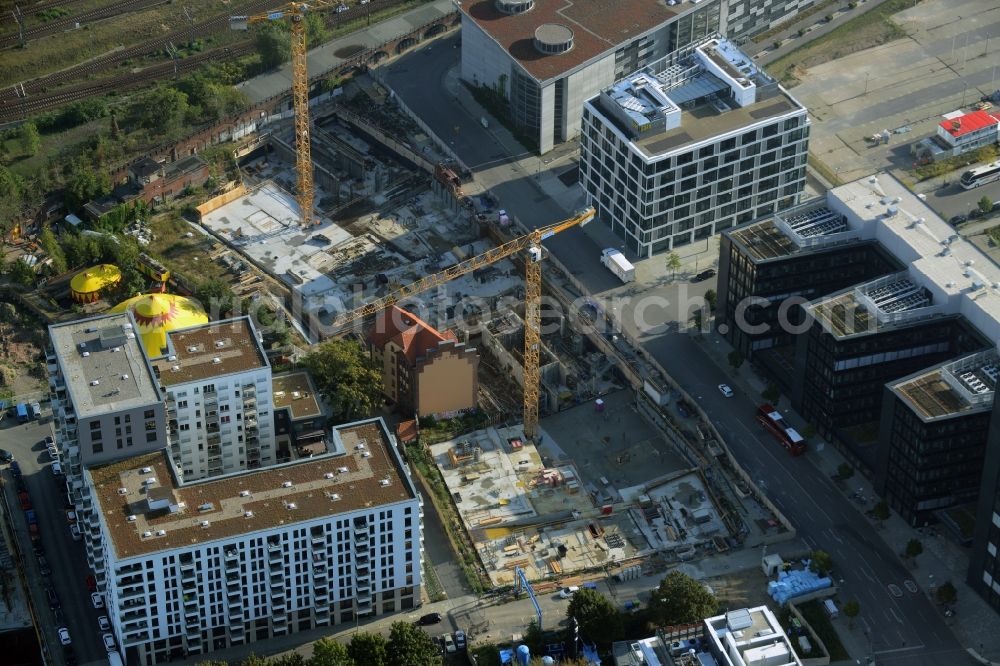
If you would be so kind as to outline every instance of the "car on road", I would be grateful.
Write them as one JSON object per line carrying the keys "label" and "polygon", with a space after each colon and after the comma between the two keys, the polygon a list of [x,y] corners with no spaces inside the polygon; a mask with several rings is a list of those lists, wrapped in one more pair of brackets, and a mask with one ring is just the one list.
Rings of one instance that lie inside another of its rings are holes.
{"label": "car on road", "polygon": [[451,654],[456,652],[457,650],[455,643],[450,633],[446,633],[441,636],[441,639],[445,647],[445,652]]}
{"label": "car on road", "polygon": [[424,626],[430,625],[437,624],[441,622],[442,618],[441,614],[436,612],[423,615],[418,619],[417,624]]}
{"label": "car on road", "polygon": [[694,276],[691,280],[692,283],[696,283],[704,281],[710,279],[716,275],[716,269],[708,269],[701,272]]}
{"label": "car on road", "polygon": [[733,389],[728,385],[723,383],[718,385],[719,391],[727,398],[731,398],[734,394]]}
{"label": "car on road", "polygon": [[102,595],[96,592],[91,594],[91,598],[92,604],[95,609],[101,609],[105,607],[104,601]]}
{"label": "car on road", "polygon": [[9,451],[5,449],[0,449],[0,463],[4,463],[4,464],[13,462],[13,454]]}
{"label": "car on road", "polygon": [[565,599],[572,597],[575,593],[579,591],[579,586],[570,586],[568,587],[564,587],[560,590],[559,595],[560,598]]}
{"label": "car on road", "polygon": [[968,216],[963,214],[959,214],[954,216],[949,219],[949,224],[954,225],[958,225],[964,223],[968,221]]}
{"label": "car on road", "polygon": [[107,616],[102,615],[98,617],[98,622],[100,631],[105,632],[110,631],[110,624]]}
{"label": "car on road", "polygon": [[464,630],[456,630],[454,634],[455,643],[457,650],[462,651],[466,650],[466,636]]}
{"label": "car on road", "polygon": [[71,640],[70,635],[66,627],[62,627],[58,629],[58,634],[61,644],[65,646],[71,644]]}
{"label": "car on road", "polygon": [[115,652],[117,649],[116,643],[113,634],[109,633],[102,634],[102,640],[107,651],[110,652]]}

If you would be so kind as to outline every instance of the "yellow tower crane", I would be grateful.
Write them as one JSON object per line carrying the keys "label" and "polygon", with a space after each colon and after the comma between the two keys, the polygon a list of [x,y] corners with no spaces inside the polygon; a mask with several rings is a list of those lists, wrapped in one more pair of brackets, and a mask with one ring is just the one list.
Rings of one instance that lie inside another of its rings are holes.
{"label": "yellow tower crane", "polygon": [[543,256],[542,241],[565,230],[588,223],[595,215],[594,208],[588,208],[573,217],[535,230],[452,266],[438,273],[426,276],[392,291],[386,295],[354,310],[342,314],[336,318],[333,324],[333,330],[340,330],[351,322],[371,316],[407,298],[448,282],[456,278],[506,258],[522,250],[527,250],[525,261],[525,273],[524,390],[523,415],[524,433],[527,438],[534,440],[538,433],[538,412],[540,376],[539,367],[541,341],[540,322],[541,271],[540,262]]}
{"label": "yellow tower crane", "polygon": [[322,0],[313,0],[309,2],[290,2],[264,14],[230,17],[230,29],[246,31],[253,24],[286,20],[290,23],[293,102],[297,177],[297,198],[301,211],[301,224],[308,227],[312,220],[314,192],[310,136],[310,123],[308,99],[309,81],[307,66],[307,48],[304,16],[308,12],[335,8],[339,11],[342,4],[335,4]]}

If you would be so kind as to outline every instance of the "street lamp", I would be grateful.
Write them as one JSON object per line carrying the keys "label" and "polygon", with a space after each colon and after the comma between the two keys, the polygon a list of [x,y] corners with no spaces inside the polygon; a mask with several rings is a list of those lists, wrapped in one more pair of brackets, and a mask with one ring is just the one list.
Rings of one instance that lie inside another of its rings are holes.
{"label": "street lamp", "polygon": [[866,77],[864,95],[868,95],[869,86],[870,72],[866,72]]}

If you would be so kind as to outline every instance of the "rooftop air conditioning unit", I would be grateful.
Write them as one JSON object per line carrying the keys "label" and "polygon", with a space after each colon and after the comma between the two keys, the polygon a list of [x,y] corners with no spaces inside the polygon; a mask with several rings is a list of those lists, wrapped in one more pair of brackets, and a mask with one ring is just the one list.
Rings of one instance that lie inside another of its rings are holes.
{"label": "rooftop air conditioning unit", "polygon": [[200,524],[203,529],[207,529],[210,525],[211,524],[207,521],[201,521],[201,523]]}
{"label": "rooftop air conditioning unit", "polygon": [[298,506],[294,503],[287,503],[286,506],[287,509],[292,510],[296,509],[297,507]]}
{"label": "rooftop air conditioning unit", "polygon": [[135,522],[137,518],[135,515],[130,515],[128,516],[127,517],[127,521],[130,522]]}
{"label": "rooftop air conditioning unit", "polygon": [[348,473],[348,471],[349,471],[347,467],[339,467],[338,469],[337,467],[337,472],[342,474],[344,473]]}
{"label": "rooftop air conditioning unit", "polygon": [[330,479],[334,478],[334,474],[330,472],[328,472],[324,474],[324,478],[326,479]]}
{"label": "rooftop air conditioning unit", "polygon": [[193,345],[186,348],[189,353],[193,353],[198,351],[198,347]]}
{"label": "rooftop air conditioning unit", "polygon": [[380,486],[385,487],[386,487],[390,485],[390,479],[386,478],[381,480],[380,481]]}
{"label": "rooftop air conditioning unit", "polygon": [[121,377],[122,380],[127,380],[129,377],[129,375],[127,374],[122,374]]}
{"label": "rooftop air conditioning unit", "polygon": [[90,382],[90,386],[98,386],[100,381],[95,379]]}
{"label": "rooftop air conditioning unit", "polygon": [[248,511],[244,512],[244,517],[247,518],[252,518],[254,514],[253,513],[252,511]]}
{"label": "rooftop air conditioning unit", "polygon": [[246,490],[242,490],[238,493],[240,497],[247,497],[250,495],[250,491]]}
{"label": "rooftop air conditioning unit", "polygon": [[212,359],[212,363],[215,364],[217,364],[221,363],[221,358],[219,357],[213,357]]}
{"label": "rooftop air conditioning unit", "polygon": [[282,487],[285,488],[291,488],[293,485],[291,481],[286,481],[282,483]]}
{"label": "rooftop air conditioning unit", "polygon": [[153,471],[151,467],[145,467],[141,468],[140,473],[144,475],[149,474],[151,474]]}
{"label": "rooftop air conditioning unit", "polygon": [[167,357],[167,360],[172,362],[177,360],[177,356],[172,354]]}
{"label": "rooftop air conditioning unit", "polygon": [[225,346],[225,343],[222,341],[220,340],[215,342],[214,344],[216,348],[221,348]]}
{"label": "rooftop air conditioning unit", "polygon": [[371,457],[371,453],[367,451],[366,451],[362,453],[363,458],[369,458]]}
{"label": "rooftop air conditioning unit", "polygon": [[332,493],[328,495],[331,501],[339,501],[341,498],[340,494],[336,493]]}
{"label": "rooftop air conditioning unit", "polygon": [[123,496],[127,494],[128,492],[127,488],[121,487],[117,490],[118,494],[118,495]]}
{"label": "rooftop air conditioning unit", "polygon": [[82,356],[85,357],[85,358],[90,356],[90,352],[86,351],[84,351],[83,353],[82,351]]}
{"label": "rooftop air conditioning unit", "polygon": [[156,533],[157,536],[160,537],[166,536],[166,531],[161,529],[162,530],[158,530]]}
{"label": "rooftop air conditioning unit", "polygon": [[153,536],[151,531],[145,531],[142,533],[142,537],[145,538],[149,538]]}

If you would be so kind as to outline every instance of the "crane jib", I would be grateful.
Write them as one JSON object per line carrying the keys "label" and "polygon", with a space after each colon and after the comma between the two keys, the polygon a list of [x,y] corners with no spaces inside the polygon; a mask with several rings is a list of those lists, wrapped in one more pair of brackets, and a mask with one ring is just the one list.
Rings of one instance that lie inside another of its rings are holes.
{"label": "crane jib", "polygon": [[268,13],[267,18],[269,20],[281,20],[284,16],[284,12],[280,11],[276,12]]}

